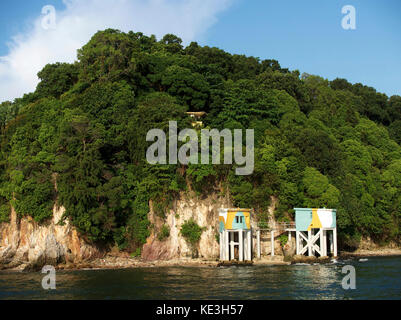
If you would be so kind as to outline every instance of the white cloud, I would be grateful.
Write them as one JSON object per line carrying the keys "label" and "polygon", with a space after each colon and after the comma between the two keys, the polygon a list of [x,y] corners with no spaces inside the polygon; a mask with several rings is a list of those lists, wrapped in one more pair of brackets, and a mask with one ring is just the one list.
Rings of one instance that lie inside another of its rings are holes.
{"label": "white cloud", "polygon": [[126,32],[132,30],[136,32],[142,32],[147,35],[154,34],[159,38],[168,33],[172,33],[181,37],[185,43],[194,40],[201,35],[216,22],[216,15],[227,8],[233,0],[93,0],[63,0],[66,9],[57,12],[56,29],[45,30],[42,26],[42,20],[44,16],[39,12],[36,20],[32,22],[30,30],[14,37],[9,45],[9,55],[0,58],[0,101],[11,100],[26,93],[34,91],[38,82],[37,74],[47,63],[62,62],[73,62],[76,58],[76,50],[84,45],[96,31],[108,28],[118,29]]}

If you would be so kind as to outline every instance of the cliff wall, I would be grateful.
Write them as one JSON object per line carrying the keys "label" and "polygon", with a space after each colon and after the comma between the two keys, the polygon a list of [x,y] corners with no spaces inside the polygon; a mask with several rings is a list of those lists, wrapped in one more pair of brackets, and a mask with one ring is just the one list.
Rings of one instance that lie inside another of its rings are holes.
{"label": "cliff wall", "polygon": [[59,208],[55,206],[53,209],[53,218],[49,222],[40,225],[30,218],[19,219],[14,209],[12,209],[9,223],[0,223],[0,269],[17,268],[23,270],[36,270],[45,265],[56,265],[60,263],[77,263],[100,257],[104,255],[104,251],[97,247],[89,244],[80,236],[76,229],[72,227],[67,220],[64,225],[58,225],[65,211],[63,207]]}
{"label": "cliff wall", "polygon": [[[183,193],[180,198],[173,203],[172,208],[167,211],[164,217],[159,216],[154,212],[152,202],[150,204],[150,211],[148,217],[152,225],[151,233],[142,251],[142,261],[175,260],[197,258],[208,260],[214,260],[219,259],[219,250],[218,235],[219,231],[218,216],[218,208],[233,207],[228,196],[221,196],[214,192],[206,197],[199,197]],[[74,265],[105,257],[108,252],[104,249],[87,242],[67,220],[63,225],[58,225],[66,209],[55,206],[53,210],[53,218],[48,222],[40,225],[31,218],[18,218],[16,212],[12,209],[10,223],[0,223],[0,269],[38,270],[45,265],[69,264]],[[191,247],[186,240],[180,233],[182,225],[192,218],[200,227],[204,228],[199,242],[195,248]],[[271,255],[270,232],[261,232],[261,247],[262,255]],[[158,236],[163,226],[167,226],[171,233],[165,240],[159,240]],[[281,256],[282,252],[278,238],[279,234],[276,234],[275,243],[275,254]],[[269,212],[271,217],[277,202],[273,197]],[[251,219],[252,228],[256,228],[257,224],[256,218]],[[253,252],[256,253],[256,241],[253,241]],[[274,224],[274,219],[270,219],[269,224]],[[256,233],[253,233],[254,239],[256,239]]]}
{"label": "cliff wall", "polygon": [[[176,201],[172,209],[168,210],[165,217],[158,217],[151,208],[151,210],[148,217],[153,226],[151,234],[143,248],[142,254],[142,258],[147,261],[181,259],[190,258],[194,257],[209,260],[218,259],[220,253],[218,239],[219,227],[218,208],[231,208],[232,204],[228,197],[222,197],[215,193],[203,198],[182,194],[181,198]],[[194,250],[180,234],[181,226],[192,218],[200,227],[205,228],[198,245]],[[270,232],[262,232],[261,237],[261,249],[262,255],[269,255],[271,251]],[[170,229],[170,236],[166,239],[161,241],[157,238],[164,224]],[[269,224],[274,224],[273,214],[277,201],[273,198],[269,209],[270,217]],[[282,250],[278,238],[279,234],[275,234],[275,251],[276,255],[282,255]],[[254,216],[251,220],[252,228],[256,228],[257,222]],[[253,252],[256,252],[256,241],[253,241]],[[256,240],[256,232],[252,235]]]}

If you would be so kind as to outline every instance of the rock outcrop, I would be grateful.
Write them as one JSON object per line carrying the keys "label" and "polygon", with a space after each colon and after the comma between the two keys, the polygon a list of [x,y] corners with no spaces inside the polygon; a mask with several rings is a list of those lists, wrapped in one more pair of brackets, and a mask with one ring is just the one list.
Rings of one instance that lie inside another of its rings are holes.
{"label": "rock outcrop", "polygon": [[[228,196],[222,197],[216,191],[203,198],[183,193],[163,217],[158,216],[153,209],[152,201],[150,205],[150,211],[148,217],[152,225],[151,234],[143,248],[141,256],[143,263],[158,261],[189,261],[196,257],[198,261],[213,261],[219,258],[219,246],[218,239],[219,229],[218,216],[219,208],[233,207]],[[30,217],[18,219],[16,212],[12,209],[10,223],[0,223],[0,269],[38,270],[45,265],[59,265],[71,267],[83,265],[91,261],[102,259],[108,254],[107,250],[98,247],[87,242],[67,220],[63,225],[59,224],[65,211],[63,207],[54,206],[53,211],[53,218],[45,224],[38,224]],[[190,245],[180,233],[182,225],[192,218],[200,227],[204,228],[199,242],[195,248]],[[262,232],[261,237],[261,245],[262,257],[271,255],[270,233]],[[170,233],[166,239],[162,240],[158,238],[163,226],[167,226]],[[283,255],[279,239],[276,233],[275,244],[275,255]],[[272,218],[277,201],[272,197],[272,204],[269,210],[269,214]],[[257,226],[256,218],[251,218],[252,229]],[[256,241],[253,241],[253,252],[256,253]]]}
{"label": "rock outcrop", "polygon": [[[153,226],[152,232],[142,250],[142,257],[145,261],[164,260],[168,260],[184,258],[190,258],[194,256],[194,250],[197,251],[197,256],[201,259],[206,259],[210,260],[219,258],[219,244],[216,238],[219,232],[218,217],[218,209],[222,207],[230,207],[229,201],[226,197],[222,198],[216,194],[212,194],[202,200],[195,197],[188,197],[183,194],[180,199],[175,201],[173,208],[168,211],[165,217],[161,217],[157,216],[151,206],[151,210],[148,217]],[[180,234],[182,225],[192,218],[201,227],[205,228],[198,245],[196,248],[192,248]],[[158,234],[164,224],[170,229],[170,236],[166,239],[162,241],[158,240]]]}
{"label": "rock outcrop", "polygon": [[96,246],[88,244],[79,234],[75,228],[67,221],[62,225],[58,225],[65,211],[63,207],[59,208],[55,206],[53,210],[53,218],[49,222],[40,225],[31,218],[18,219],[16,212],[12,209],[9,223],[4,223],[0,224],[0,269],[4,269],[17,268],[23,270],[37,270],[46,265],[56,265],[60,263],[72,263],[74,264],[104,256],[105,252]]}
{"label": "rock outcrop", "polygon": [[[222,197],[215,193],[210,194],[206,197],[201,199],[193,195],[189,196],[183,193],[180,198],[175,202],[174,207],[167,212],[165,217],[158,217],[152,209],[152,204],[150,205],[151,209],[148,217],[153,227],[151,234],[143,248],[142,253],[142,258],[146,261],[150,261],[182,259],[194,257],[194,250],[180,234],[181,227],[184,223],[192,218],[200,227],[205,228],[198,245],[195,249],[196,252],[195,257],[202,259],[209,260],[219,259],[219,248],[218,237],[219,231],[218,214],[219,208],[229,208],[233,207],[228,196]],[[270,233],[263,232],[261,235],[261,253],[266,256],[271,254]],[[164,224],[170,229],[170,236],[166,239],[162,241],[158,240],[158,235]],[[269,209],[270,223],[274,223],[273,213],[277,204],[277,200],[272,197],[272,202]],[[275,255],[283,255],[279,239],[279,235],[277,232],[275,240]],[[251,224],[254,230],[257,226],[257,222],[255,217],[251,217]],[[256,241],[253,241],[253,252],[256,253]],[[256,233],[254,237],[256,240]]]}

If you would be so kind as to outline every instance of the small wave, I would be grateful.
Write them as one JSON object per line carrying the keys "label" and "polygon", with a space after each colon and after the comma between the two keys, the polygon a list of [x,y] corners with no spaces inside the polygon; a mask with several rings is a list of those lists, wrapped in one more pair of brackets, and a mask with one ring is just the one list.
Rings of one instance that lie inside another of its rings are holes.
{"label": "small wave", "polygon": [[369,260],[365,258],[364,258],[363,259],[359,259],[359,262],[365,262]]}

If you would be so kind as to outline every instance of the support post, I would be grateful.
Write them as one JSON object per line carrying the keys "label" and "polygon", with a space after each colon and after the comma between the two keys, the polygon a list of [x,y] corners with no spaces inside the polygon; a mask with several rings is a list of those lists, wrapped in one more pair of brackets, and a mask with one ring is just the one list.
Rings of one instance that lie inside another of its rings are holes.
{"label": "support post", "polygon": [[257,230],[257,258],[260,259],[261,259],[261,251],[260,236],[260,230]]}
{"label": "support post", "polygon": [[228,261],[230,260],[229,251],[229,233],[226,229],[224,232],[225,251],[225,260]]}
{"label": "support post", "polygon": [[323,229],[320,229],[320,254],[321,252],[320,256],[324,256],[324,249],[323,238],[324,240],[323,235],[323,231],[324,233]]}
{"label": "support post", "polygon": [[315,248],[313,244],[313,240],[312,240],[315,236],[315,229],[311,229],[311,234],[310,245],[312,249],[312,256],[315,256],[316,254]]}
{"label": "support post", "polygon": [[296,231],[296,254],[299,255],[300,253],[300,240],[299,231]]}
{"label": "support post", "polygon": [[291,238],[291,231],[289,231],[288,234],[288,241],[290,244],[292,239]]}
{"label": "support post", "polygon": [[245,231],[243,231],[244,235],[243,239],[244,243],[244,260],[245,262],[248,258],[248,243],[247,232]]}
{"label": "support post", "polygon": [[248,230],[248,258],[249,261],[252,261],[252,230]]}
{"label": "support post", "polygon": [[222,237],[222,232],[220,232],[219,235],[219,242],[220,256],[220,260],[224,260],[223,255],[223,246],[222,244],[224,243]]}
{"label": "support post", "polygon": [[323,230],[323,255],[326,256],[327,256],[327,231],[325,230]]}
{"label": "support post", "polygon": [[333,233],[333,238],[334,254],[333,252],[334,257],[337,257],[337,232],[336,228],[334,228]]}
{"label": "support post", "polygon": [[243,230],[240,230],[238,231],[239,235],[239,261],[243,261],[244,259],[244,247],[243,234]]}
{"label": "support post", "polygon": [[272,257],[275,255],[274,248],[275,250],[274,241],[274,231],[271,231],[271,255]]}
{"label": "support post", "polygon": [[311,244],[312,236],[312,231],[310,230],[308,230],[308,244],[307,242],[308,250],[308,256],[312,256],[312,248]]}
{"label": "support post", "polygon": [[229,231],[230,247],[230,260],[234,260],[235,258],[235,250],[234,250],[235,248],[234,243],[235,237],[235,233],[231,231],[230,233]]}

